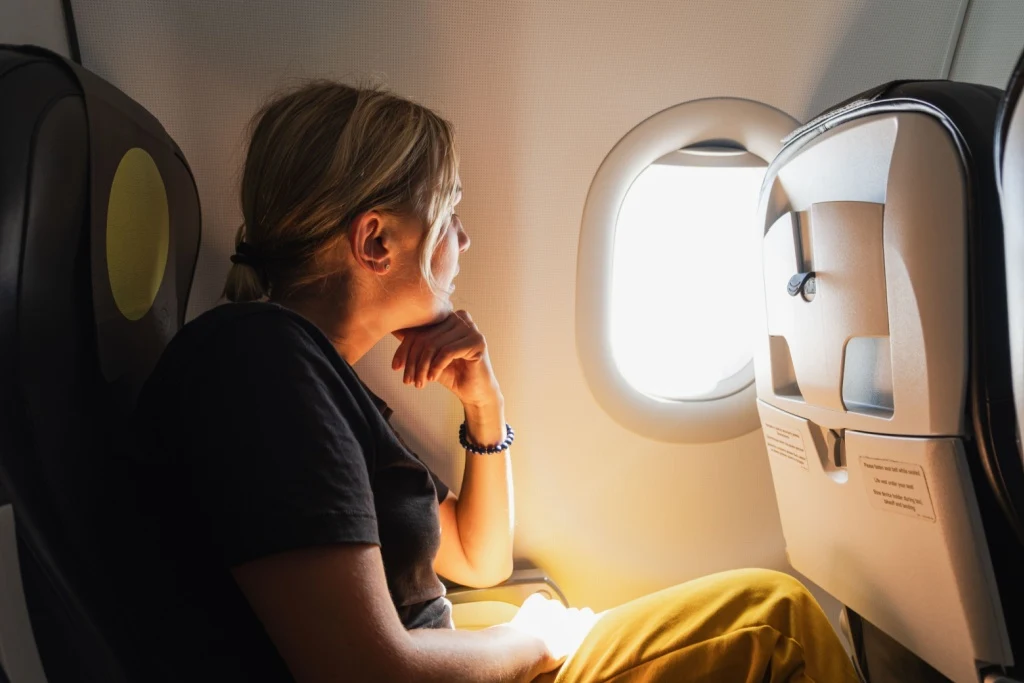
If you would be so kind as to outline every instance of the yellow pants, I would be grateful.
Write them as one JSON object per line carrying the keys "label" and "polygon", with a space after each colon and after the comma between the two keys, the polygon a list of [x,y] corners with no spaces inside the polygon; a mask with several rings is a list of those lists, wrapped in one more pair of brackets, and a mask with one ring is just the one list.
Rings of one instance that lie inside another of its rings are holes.
{"label": "yellow pants", "polygon": [[536,679],[537,683],[630,683],[637,682],[708,683],[857,683],[857,676],[836,634],[817,602],[799,581],[781,572],[746,569],[726,572],[698,579],[632,601],[603,614],[578,651],[556,672]]}

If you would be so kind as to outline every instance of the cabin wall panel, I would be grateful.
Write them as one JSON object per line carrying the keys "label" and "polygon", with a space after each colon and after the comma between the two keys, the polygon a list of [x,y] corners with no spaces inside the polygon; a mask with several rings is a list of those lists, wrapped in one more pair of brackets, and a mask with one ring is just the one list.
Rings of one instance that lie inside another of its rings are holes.
{"label": "cabin wall panel", "polygon": [[[455,303],[471,311],[487,337],[518,437],[514,454],[517,514],[516,551],[547,568],[575,602],[601,608],[713,571],[743,566],[786,567],[784,545],[764,446],[758,431],[725,443],[695,446],[655,442],[625,430],[603,412],[590,393],[577,360],[574,336],[576,254],[581,214],[590,183],[605,155],[632,127],[664,108],[701,97],[734,96],[761,100],[803,120],[849,95],[892,78],[937,78],[955,41],[960,0],[805,0],[623,3],[616,0],[577,2],[517,1],[250,0],[170,2],[159,0],[75,0],[84,63],[145,104],[177,139],[195,171],[203,206],[204,236],[190,316],[217,304],[240,217],[236,192],[247,120],[263,100],[281,86],[311,76],[378,82],[431,106],[453,121],[458,131],[465,199],[460,211],[474,244],[464,259]],[[388,339],[359,364],[359,371],[395,408],[398,425],[445,480],[458,487],[462,462],[455,435],[462,414],[442,388],[405,389],[388,367],[397,342]]]}
{"label": "cabin wall panel", "polygon": [[951,69],[950,78],[954,80],[986,84],[1003,89],[1009,80],[1013,68],[1024,49],[1024,3],[1017,0],[971,0],[964,21],[963,31]]}
{"label": "cabin wall panel", "polygon": [[65,57],[69,56],[69,51],[64,23],[63,13],[60,0],[3,0],[0,4],[0,44],[30,44],[47,48]]}

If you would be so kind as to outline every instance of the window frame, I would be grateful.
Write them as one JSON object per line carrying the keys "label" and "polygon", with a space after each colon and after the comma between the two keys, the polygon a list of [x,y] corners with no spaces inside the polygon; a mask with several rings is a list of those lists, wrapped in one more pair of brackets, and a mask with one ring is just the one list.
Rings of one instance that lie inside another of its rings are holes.
{"label": "window frame", "polygon": [[[712,98],[681,103],[651,116],[627,133],[612,149],[597,170],[589,190],[582,216],[577,264],[576,317],[576,345],[584,375],[597,402],[617,423],[643,436],[661,441],[683,443],[710,443],[735,438],[759,428],[752,358],[742,371],[741,389],[716,398],[681,400],[658,399],[636,390],[621,374],[611,352],[610,309],[615,234],[619,211],[630,187],[641,172],[667,154],[696,144],[733,144],[769,163],[782,147],[781,140],[799,125],[791,116],[766,104],[740,98]],[[754,222],[752,217],[750,239],[754,239]]]}

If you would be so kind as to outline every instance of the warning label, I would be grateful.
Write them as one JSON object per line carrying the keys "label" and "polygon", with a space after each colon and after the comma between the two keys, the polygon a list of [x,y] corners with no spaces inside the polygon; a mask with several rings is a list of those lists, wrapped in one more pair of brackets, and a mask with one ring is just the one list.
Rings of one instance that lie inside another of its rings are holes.
{"label": "warning label", "polygon": [[799,432],[770,424],[766,422],[763,429],[765,437],[767,449],[770,453],[795,462],[805,469],[808,468],[804,444],[802,436]]}
{"label": "warning label", "polygon": [[879,509],[935,521],[935,514],[923,470],[919,465],[861,457],[860,461],[865,474],[865,482],[873,506]]}

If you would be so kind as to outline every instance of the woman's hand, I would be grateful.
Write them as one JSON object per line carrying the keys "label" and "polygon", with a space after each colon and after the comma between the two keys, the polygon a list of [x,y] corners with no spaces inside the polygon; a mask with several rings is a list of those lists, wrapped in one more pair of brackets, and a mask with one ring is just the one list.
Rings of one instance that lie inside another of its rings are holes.
{"label": "woman's hand", "polygon": [[400,330],[394,333],[401,341],[393,359],[392,368],[397,371],[404,370],[403,382],[421,388],[432,380],[450,389],[466,407],[482,407],[500,404],[502,400],[500,389],[491,367],[485,338],[473,322],[468,312],[461,310],[451,313],[444,321],[429,326]]}
{"label": "woman's hand", "polygon": [[540,673],[551,671],[558,667],[577,650],[598,619],[590,608],[581,609],[567,608],[558,601],[549,599],[537,592],[526,600],[508,626],[538,638],[545,644],[546,653],[539,665]]}

